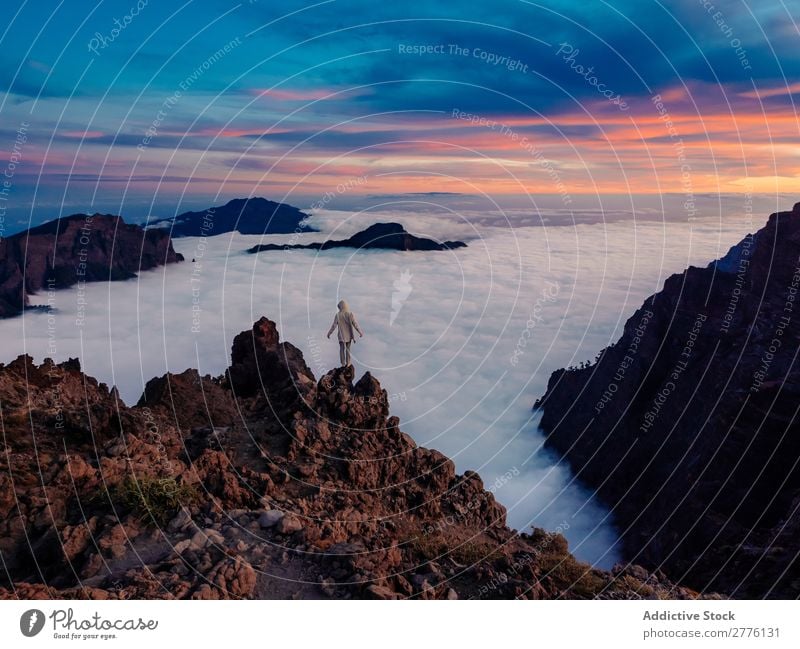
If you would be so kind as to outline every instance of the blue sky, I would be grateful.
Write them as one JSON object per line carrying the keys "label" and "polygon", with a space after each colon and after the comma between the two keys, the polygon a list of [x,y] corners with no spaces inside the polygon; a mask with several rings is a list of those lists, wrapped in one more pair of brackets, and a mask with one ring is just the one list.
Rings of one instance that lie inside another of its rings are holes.
{"label": "blue sky", "polygon": [[[427,191],[469,195],[623,195],[627,193],[733,193],[790,194],[800,189],[795,103],[799,76],[797,8],[782,2],[641,1],[540,3],[502,0],[494,3],[408,2],[224,2],[196,0],[184,4],[122,1],[91,3],[40,1],[7,3],[5,30],[0,41],[0,143],[7,165],[18,143],[8,204],[8,227],[79,211],[109,211],[134,217],[198,207],[237,196],[260,195],[304,206],[343,180],[370,175],[360,192],[370,196]],[[688,188],[675,150],[676,139],[686,146],[692,180]],[[666,98],[665,111],[678,128],[671,136],[651,99],[659,94]],[[455,110],[496,124],[492,127],[452,117]],[[511,71],[500,59],[526,69]],[[607,97],[626,103],[624,112]]]}

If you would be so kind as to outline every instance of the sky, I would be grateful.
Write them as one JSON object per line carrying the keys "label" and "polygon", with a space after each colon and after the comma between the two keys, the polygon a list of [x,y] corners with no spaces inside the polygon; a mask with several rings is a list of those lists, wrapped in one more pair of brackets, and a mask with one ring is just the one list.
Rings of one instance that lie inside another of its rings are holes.
{"label": "sky", "polygon": [[446,204],[540,206],[568,210],[624,205],[628,197],[672,196],[671,209],[691,218],[699,200],[724,196],[728,211],[744,212],[764,197],[784,208],[800,193],[800,126],[794,100],[800,97],[799,5],[779,0],[639,0],[448,2],[438,1],[372,2],[329,0],[318,2],[109,0],[89,3],[9,0],[0,33],[0,162],[4,175],[0,196],[0,236],[67,213],[114,212],[132,220],[175,214],[245,196],[263,196],[307,209],[397,205],[409,196]]}

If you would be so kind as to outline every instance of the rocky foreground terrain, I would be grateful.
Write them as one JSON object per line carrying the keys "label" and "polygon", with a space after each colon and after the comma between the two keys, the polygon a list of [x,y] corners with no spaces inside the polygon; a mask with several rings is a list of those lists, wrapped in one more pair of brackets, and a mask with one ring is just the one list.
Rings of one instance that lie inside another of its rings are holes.
{"label": "rocky foreground terrain", "polygon": [[473,472],[457,476],[452,461],[436,451],[418,447],[389,413],[387,393],[368,372],[354,383],[353,368],[338,368],[316,380],[296,346],[281,341],[273,322],[264,317],[233,341],[231,367],[218,379],[189,370],[151,380],[137,406],[124,406],[115,390],[83,374],[77,361],[36,365],[25,355],[0,368],[3,447],[0,457],[0,598],[375,598],[379,599],[548,598],[695,598],[696,591],[672,584],[662,573],[630,564],[605,573],[574,560],[563,537],[537,528],[519,534],[505,525],[505,511]]}
{"label": "rocky foreground terrain", "polygon": [[96,214],[77,214],[57,219],[6,238],[0,238],[0,317],[18,316],[29,303],[29,295],[64,288],[83,282],[123,280],[133,278],[140,271],[183,260],[183,256],[173,250],[169,234],[161,230],[146,230],[137,225],[126,224],[120,216]]}
{"label": "rocky foreground terrain", "polygon": [[731,249],[725,257],[706,268],[691,268],[666,280],[663,290],[649,298],[626,324],[622,337],[588,366],[556,371],[550,379],[546,395],[535,405],[542,410],[541,426],[547,434],[547,444],[568,460],[580,479],[592,486],[615,513],[626,557],[651,569],[661,569],[673,579],[701,590],[715,590],[737,597],[800,597],[800,370],[800,203],[792,210],[771,215],[766,226]]}

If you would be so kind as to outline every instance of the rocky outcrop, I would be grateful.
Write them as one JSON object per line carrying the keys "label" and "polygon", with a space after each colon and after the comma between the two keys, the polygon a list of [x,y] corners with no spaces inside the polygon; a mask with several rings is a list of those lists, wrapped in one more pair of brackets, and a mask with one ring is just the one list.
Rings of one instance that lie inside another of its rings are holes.
{"label": "rocky outcrop", "polygon": [[259,235],[316,232],[317,230],[301,222],[310,216],[297,208],[287,204],[279,203],[258,197],[242,199],[234,199],[223,205],[196,212],[189,211],[172,218],[160,219],[150,223],[151,227],[167,230],[172,237],[201,236],[211,236],[236,231],[242,234],[255,234]]}
{"label": "rocky outcrop", "polygon": [[649,298],[627,322],[622,337],[589,365],[557,371],[551,376],[546,394],[535,405],[542,410],[541,428],[547,433],[547,443],[567,459],[581,480],[593,487],[615,513],[627,558],[649,567],[663,569],[670,577],[699,590],[715,590],[739,597],[797,597],[800,593],[800,431],[797,415],[800,387],[797,355],[800,347],[800,203],[792,211],[773,214],[764,228],[747,237],[720,260],[704,268],[691,268],[666,280],[663,290]]}
{"label": "rocky outcrop", "polygon": [[137,225],[127,224],[118,216],[96,214],[92,215],[77,214],[54,220],[9,237],[0,240],[0,318],[18,315],[28,304],[28,296],[44,290],[55,290],[83,282],[124,280],[136,277],[137,272],[151,269],[163,264],[182,261],[183,257],[174,251],[168,234],[159,230],[145,230]]}
{"label": "rocky outcrop", "polygon": [[376,249],[384,249],[404,251],[439,251],[467,247],[462,241],[445,241],[441,243],[427,238],[418,237],[407,232],[400,223],[376,223],[348,238],[343,240],[327,240],[321,243],[301,244],[261,244],[248,249],[248,253],[256,253],[265,251],[306,249],[315,250],[326,250],[336,248]]}
{"label": "rocky outcrop", "polygon": [[161,377],[154,378],[147,382],[143,394],[137,403],[137,407],[157,411],[160,418],[171,420],[178,428],[187,429],[202,427],[214,427],[218,425],[226,425],[237,418],[238,413],[235,401],[229,391],[222,387],[222,381],[209,375],[201,376],[195,369],[189,369],[179,374],[169,373]]}
{"label": "rocky outcrop", "polygon": [[458,475],[452,461],[439,452],[417,446],[389,413],[387,392],[369,372],[356,380],[352,367],[334,369],[316,380],[297,349],[280,338],[274,323],[264,317],[234,339],[231,365],[222,377],[202,377],[192,370],[151,380],[136,407],[127,407],[113,390],[82,374],[78,361],[37,366],[25,355],[0,368],[0,396],[5,436],[0,461],[0,598],[371,598],[375,599],[540,598],[694,598],[697,593],[669,582],[661,572],[630,566],[603,573],[573,559],[562,536],[539,529],[520,534],[505,525],[505,511],[473,471]]}

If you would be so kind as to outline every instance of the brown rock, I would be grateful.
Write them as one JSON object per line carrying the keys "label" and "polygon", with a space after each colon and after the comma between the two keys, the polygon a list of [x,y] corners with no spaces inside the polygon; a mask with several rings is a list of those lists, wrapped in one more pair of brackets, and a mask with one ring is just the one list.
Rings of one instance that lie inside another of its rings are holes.
{"label": "brown rock", "polygon": [[276,530],[282,534],[291,534],[300,531],[303,527],[303,523],[300,518],[292,514],[286,514],[280,519],[276,525]]}
{"label": "brown rock", "polygon": [[374,584],[367,587],[365,591],[369,599],[386,600],[396,600],[401,599],[401,596],[397,593],[386,587],[375,585]]}

